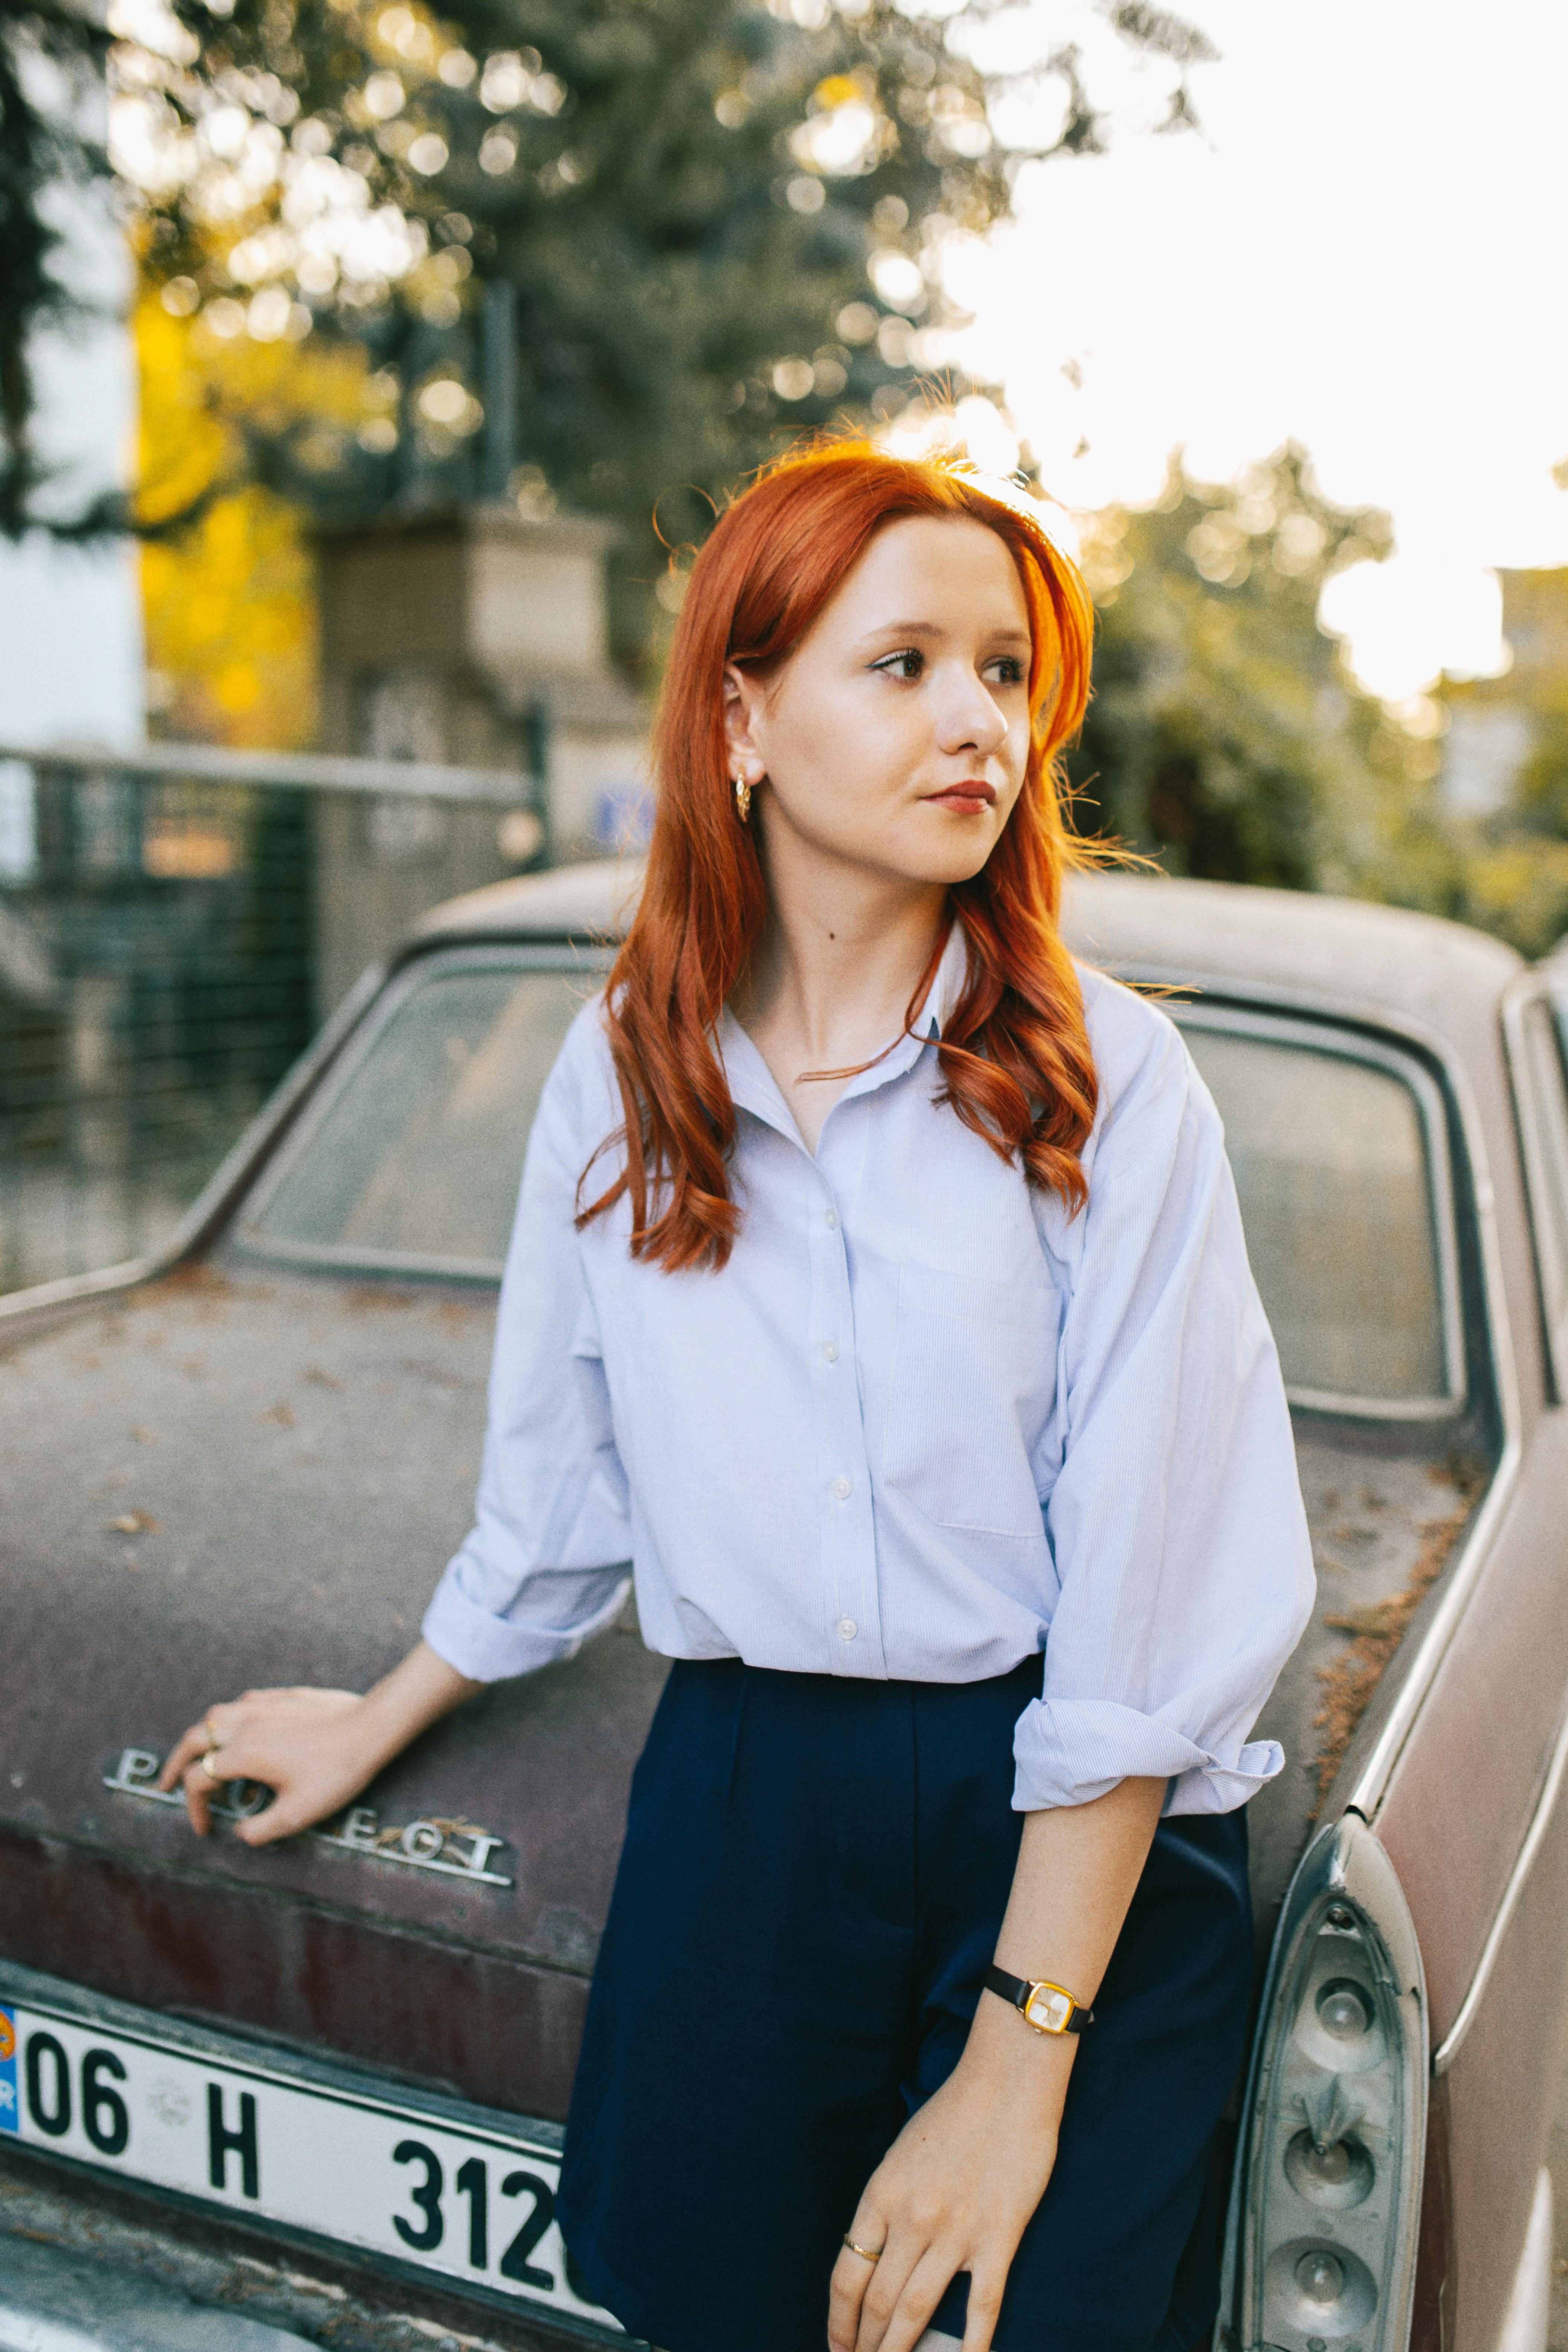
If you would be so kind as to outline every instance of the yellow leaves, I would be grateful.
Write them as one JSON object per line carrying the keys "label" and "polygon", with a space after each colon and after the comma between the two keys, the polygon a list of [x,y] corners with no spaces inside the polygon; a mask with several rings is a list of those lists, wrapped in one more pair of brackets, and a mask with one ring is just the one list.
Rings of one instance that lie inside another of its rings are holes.
{"label": "yellow leaves", "polygon": [[150,670],[156,682],[164,726],[175,737],[280,749],[303,748],[313,736],[316,696],[314,582],[301,518],[294,509],[259,487],[249,486],[217,499],[178,541],[149,545],[142,555],[142,597]]}
{"label": "yellow leaves", "polygon": [[363,352],[356,347],[216,339],[196,320],[172,316],[150,289],[137,307],[134,325],[142,390],[138,509],[144,521],[159,524],[195,509],[185,530],[143,548],[141,576],[152,702],[169,735],[247,747],[304,748],[314,737],[317,694],[314,584],[304,516],[278,496],[245,480],[247,428],[279,434],[305,425],[330,448],[331,435],[351,436],[372,408]]}

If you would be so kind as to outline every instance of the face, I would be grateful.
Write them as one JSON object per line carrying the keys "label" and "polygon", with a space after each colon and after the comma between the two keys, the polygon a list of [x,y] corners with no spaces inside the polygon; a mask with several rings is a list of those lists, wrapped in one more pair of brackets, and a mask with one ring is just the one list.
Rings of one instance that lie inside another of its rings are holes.
{"label": "face", "polygon": [[984,524],[967,518],[903,518],[880,530],[784,667],[766,681],[728,671],[726,714],[732,776],[744,772],[754,791],[752,816],[771,857],[794,843],[859,870],[925,885],[954,883],[979,872],[1004,830],[1023,783],[1029,746],[1027,685],[1031,650],[1027,604],[1007,545]]}

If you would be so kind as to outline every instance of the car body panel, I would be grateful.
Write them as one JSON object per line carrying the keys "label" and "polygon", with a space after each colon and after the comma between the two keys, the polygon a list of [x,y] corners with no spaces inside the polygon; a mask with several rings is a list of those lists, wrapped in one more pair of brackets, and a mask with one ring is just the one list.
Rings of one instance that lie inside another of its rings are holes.
{"label": "car body panel", "polygon": [[[371,982],[187,1222],[182,1263],[97,1282],[108,1297],[0,1302],[0,1410],[14,1458],[0,1554],[20,1633],[0,1663],[0,1943],[7,1957],[123,1999],[377,2066],[400,2078],[545,2118],[563,2116],[592,1959],[609,1896],[631,1769],[664,1675],[627,1615],[572,1661],[489,1694],[420,1741],[365,1794],[382,1823],[454,1822],[493,1838],[506,1888],[303,1841],[253,1855],[226,1832],[203,1846],[174,1810],[107,1786],[127,1748],[157,1756],[216,1692],[277,1679],[364,1685],[407,1646],[437,1571],[467,1527],[481,1434],[493,1289],[267,1265],[225,1239],[236,1202],[376,994]],[[1314,1619],[1258,1727],[1287,1745],[1288,1769],[1251,1807],[1261,1947],[1313,1822],[1363,1812],[1399,1876],[1424,1958],[1435,2049],[1462,2025],[1433,2088],[1413,2340],[1426,2352],[1493,2352],[1531,2210],[1552,2078],[1541,2033],[1563,2015],[1568,1828],[1540,1807],[1568,1689],[1568,1619],[1559,1590],[1568,1415],[1549,1402],[1537,1279],[1500,1007],[1523,971],[1510,950],[1456,926],[1388,908],[1199,884],[1086,874],[1070,883],[1063,930],[1090,963],[1217,1008],[1319,1022],[1413,1055],[1441,1093],[1457,1196],[1465,1397],[1419,1423],[1299,1412],[1297,1448],[1321,1581]],[[492,887],[427,917],[397,964],[455,944],[612,940],[638,884],[637,868],[600,866]],[[1328,1720],[1350,1620],[1388,1625],[1343,1723]]]}
{"label": "car body panel", "polygon": [[[507,1841],[490,1859],[515,1882],[505,1889],[300,1841],[254,1853],[224,1830],[204,1844],[177,1811],[105,1788],[127,1748],[161,1756],[217,1692],[284,1680],[362,1687],[389,1669],[415,1638],[433,1573],[468,1528],[481,1433],[495,1296],[342,1283],[274,1270],[223,1275],[205,1266],[140,1287],[115,1307],[55,1329],[0,1362],[0,1403],[10,1456],[0,1553],[12,1636],[0,1652],[0,1819],[43,1902],[13,1906],[0,1937],[8,1956],[154,2005],[200,2009],[373,2058],[406,2048],[407,2067],[480,2099],[505,2095],[547,2116],[563,2114],[584,1992],[610,1890],[630,1775],[664,1673],[628,1624],[538,1677],[498,1686],[416,1743],[368,1795],[385,1825],[461,1817]],[[495,2044],[461,2028],[463,1967],[494,1988]],[[343,1937],[353,1919],[372,1929],[360,1975],[345,1965]],[[79,1884],[58,1864],[60,1841],[96,1862]],[[229,1895],[209,1937],[196,1888]]]}

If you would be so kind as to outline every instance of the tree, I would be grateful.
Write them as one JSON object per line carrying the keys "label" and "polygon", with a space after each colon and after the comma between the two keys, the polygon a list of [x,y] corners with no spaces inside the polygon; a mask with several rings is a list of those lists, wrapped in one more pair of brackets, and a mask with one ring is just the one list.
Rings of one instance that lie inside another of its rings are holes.
{"label": "tree", "polygon": [[[901,404],[912,372],[942,364],[942,247],[952,236],[981,232],[1006,207],[1012,170],[1025,154],[1083,152],[1106,137],[1092,56],[1061,44],[1007,77],[987,69],[984,42],[1000,0],[978,0],[948,20],[907,14],[885,0],[449,0],[441,13],[392,0],[117,0],[135,12],[136,37],[117,47],[117,161],[134,191],[145,270],[167,306],[219,340],[348,336],[370,352],[366,410],[354,432],[299,425],[251,436],[250,463],[273,483],[329,516],[501,485],[516,464],[527,485],[623,524],[621,639],[631,647],[646,628],[647,582],[663,562],[658,532],[677,543],[700,534],[712,498],[801,428]],[[1101,0],[1102,41],[1145,61],[1172,127],[1191,119],[1185,75],[1207,47],[1193,29],[1153,7]],[[1005,85],[1010,145],[1000,149],[987,116]]]}
{"label": "tree", "polygon": [[1092,705],[1071,769],[1081,831],[1108,830],[1173,871],[1209,878],[1337,890],[1453,912],[1459,886],[1456,848],[1432,792],[1437,763],[1433,745],[1358,688],[1316,614],[1329,573],[1389,551],[1390,525],[1380,512],[1339,510],[1318,491],[1304,451],[1290,444],[1226,488],[1194,483],[1174,459],[1162,499],[1147,511],[1112,510],[1094,520],[1085,559],[1102,619]]}
{"label": "tree", "polygon": [[1559,667],[1541,665],[1526,679],[1444,681],[1443,704],[1451,720],[1466,709],[1484,712],[1489,708],[1527,714],[1529,750],[1513,776],[1503,805],[1485,815],[1462,820],[1466,849],[1462,910],[1465,919],[1498,934],[1531,960],[1545,954],[1568,930],[1568,677]]}
{"label": "tree", "polygon": [[[44,478],[31,442],[35,394],[29,352],[38,329],[68,321],[77,305],[55,267],[64,238],[51,205],[64,188],[100,182],[109,170],[104,142],[91,127],[101,119],[101,83],[110,38],[103,26],[69,0],[10,0],[0,30],[0,536],[17,537],[31,525]],[[76,518],[93,530],[100,517]]]}

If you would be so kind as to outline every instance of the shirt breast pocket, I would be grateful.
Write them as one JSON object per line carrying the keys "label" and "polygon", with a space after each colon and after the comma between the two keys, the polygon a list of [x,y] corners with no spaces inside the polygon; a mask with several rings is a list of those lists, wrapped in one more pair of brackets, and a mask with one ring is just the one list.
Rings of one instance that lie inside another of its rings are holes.
{"label": "shirt breast pocket", "polygon": [[1009,1285],[907,1264],[900,1269],[893,1371],[886,1428],[884,1477],[933,1522],[947,1528],[1039,1541],[1042,1516],[1030,1458],[1054,1397],[1058,1302],[1045,1275]]}

